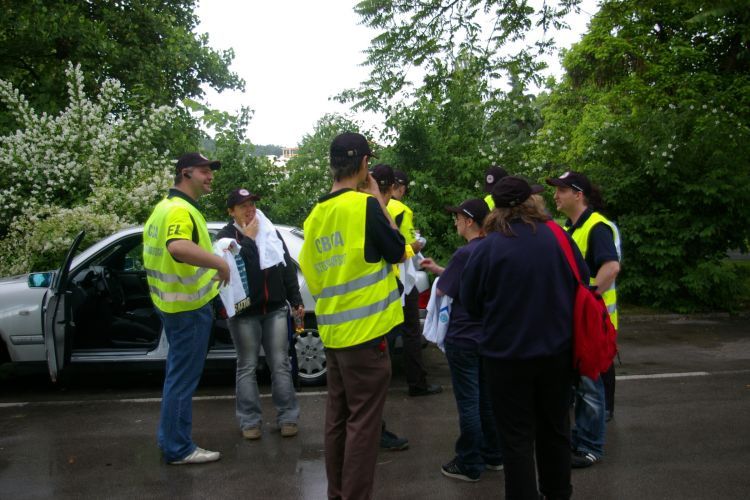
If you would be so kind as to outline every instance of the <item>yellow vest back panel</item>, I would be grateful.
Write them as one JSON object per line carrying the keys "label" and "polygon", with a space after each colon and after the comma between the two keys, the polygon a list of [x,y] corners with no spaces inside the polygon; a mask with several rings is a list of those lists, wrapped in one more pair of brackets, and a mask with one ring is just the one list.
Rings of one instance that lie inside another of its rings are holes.
{"label": "yellow vest back panel", "polygon": [[348,191],[316,205],[304,223],[304,241],[300,255],[300,266],[312,294],[316,300],[315,312],[321,339],[327,348],[351,347],[385,334],[404,321],[397,283],[392,271],[392,265],[382,260],[375,264],[364,261],[366,207],[369,195],[352,191]]}

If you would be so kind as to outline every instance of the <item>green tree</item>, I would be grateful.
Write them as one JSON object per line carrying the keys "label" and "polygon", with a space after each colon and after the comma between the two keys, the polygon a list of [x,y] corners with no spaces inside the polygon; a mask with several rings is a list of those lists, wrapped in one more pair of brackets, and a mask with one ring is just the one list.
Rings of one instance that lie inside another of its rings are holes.
{"label": "green tree", "polygon": [[539,72],[546,65],[537,56],[551,52],[554,48],[553,32],[567,27],[565,17],[577,9],[581,0],[561,0],[541,3],[536,9],[527,0],[442,0],[427,2],[415,2],[411,0],[363,0],[354,7],[365,25],[379,31],[368,49],[365,64],[371,67],[370,77],[356,89],[345,91],[338,97],[342,100],[354,102],[355,106],[375,110],[387,110],[392,100],[403,97],[411,83],[409,72],[414,68],[419,68],[429,77],[437,75],[446,67],[453,67],[457,61],[472,57],[487,83],[502,84],[501,77],[512,75],[525,85],[530,82],[541,83]]}
{"label": "green tree", "polygon": [[143,105],[177,105],[183,98],[203,96],[202,85],[208,85],[218,90],[243,88],[244,82],[228,69],[234,55],[232,50],[219,51],[209,48],[207,34],[196,34],[198,20],[194,12],[196,2],[192,0],[101,0],[79,1],[45,0],[4,0],[0,2],[4,14],[0,23],[0,74],[30,100],[31,104],[40,111],[55,113],[66,107],[65,72],[69,61],[80,65],[83,72],[96,86],[109,78],[117,79],[129,93],[128,98]]}
{"label": "green tree", "polygon": [[384,155],[383,160],[407,172],[411,180],[407,204],[415,211],[415,224],[430,242],[425,252],[437,258],[446,259],[462,242],[456,235],[450,215],[443,210],[446,205],[455,205],[468,198],[483,198],[483,173],[492,164],[503,164],[511,173],[522,174],[527,170],[524,160],[531,136],[542,124],[533,96],[525,93],[521,83],[517,79],[513,88],[506,92],[490,89],[481,72],[481,63],[468,56],[452,69],[436,65],[436,73],[425,79],[425,85],[416,92],[417,98],[413,103],[395,105],[387,122],[393,144]]}
{"label": "green tree", "polygon": [[274,166],[264,157],[255,156],[255,146],[246,138],[246,129],[252,114],[248,108],[242,107],[237,115],[210,109],[193,101],[189,101],[192,111],[199,114],[202,123],[215,131],[214,137],[211,141],[212,156],[222,161],[222,168],[215,173],[211,193],[201,199],[207,220],[228,220],[226,201],[228,193],[237,188],[244,187],[261,196],[264,200],[262,204],[267,202],[275,182]]}
{"label": "green tree", "polygon": [[169,106],[153,107],[144,112],[130,110],[125,103],[125,89],[115,80],[104,80],[97,96],[91,99],[85,93],[81,68],[71,66],[67,69],[69,105],[56,115],[37,112],[8,81],[0,80],[0,99],[11,111],[21,127],[13,133],[0,137],[0,167],[4,173],[0,178],[0,275],[50,269],[57,266],[76,233],[83,229],[87,231],[86,243],[90,243],[123,227],[145,222],[148,213],[169,184],[173,173],[172,155],[155,144],[159,133],[176,114],[176,109]]}
{"label": "green tree", "polygon": [[337,114],[327,114],[318,120],[312,133],[304,136],[300,144],[297,156],[290,159],[283,170],[276,172],[272,197],[262,206],[274,222],[293,225],[301,227],[303,222],[318,199],[330,190],[332,180],[329,169],[329,154],[331,141],[339,134],[345,132],[360,132],[367,136],[367,132],[361,130],[361,126],[352,120]]}
{"label": "green tree", "polygon": [[565,78],[553,91],[544,110],[545,127],[538,136],[533,161],[563,164],[584,171],[603,187],[610,214],[619,224],[623,236],[624,264],[619,286],[627,300],[682,310],[734,307],[740,282],[734,268],[724,262],[728,248],[745,248],[750,234],[750,194],[744,188],[750,181],[750,101],[750,50],[748,32],[749,10],[733,2],[716,3],[689,0],[604,2],[599,13],[592,20],[589,33],[564,58]]}
{"label": "green tree", "polygon": [[[0,74],[26,97],[37,111],[56,114],[68,105],[65,87],[65,72],[69,61],[80,66],[88,86],[96,91],[108,78],[117,79],[127,92],[123,104],[129,109],[147,109],[152,105],[179,105],[184,98],[201,98],[205,84],[217,90],[244,88],[244,81],[228,69],[234,55],[232,50],[217,51],[209,47],[208,34],[198,34],[194,0],[101,0],[79,1],[47,0],[1,0],[3,15],[0,26]],[[203,137],[197,122],[185,109],[180,109],[154,139],[164,147],[178,152],[197,149]],[[7,133],[19,126],[10,111],[0,107],[0,133]]]}

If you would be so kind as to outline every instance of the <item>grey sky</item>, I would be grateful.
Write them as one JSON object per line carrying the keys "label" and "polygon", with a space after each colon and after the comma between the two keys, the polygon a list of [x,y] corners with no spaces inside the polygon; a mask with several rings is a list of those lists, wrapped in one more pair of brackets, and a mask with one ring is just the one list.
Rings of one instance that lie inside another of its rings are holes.
{"label": "grey sky", "polygon": [[[234,48],[235,56],[231,69],[246,80],[246,91],[217,93],[209,89],[205,99],[212,107],[227,111],[236,111],[242,104],[256,110],[247,132],[250,140],[256,144],[274,144],[292,146],[298,144],[304,135],[311,132],[316,121],[327,112],[346,113],[347,107],[331,101],[330,97],[347,88],[355,87],[366,77],[367,68],[362,66],[363,53],[376,33],[358,24],[360,18],[353,12],[354,0],[327,0],[319,2],[300,0],[249,1],[245,0],[203,0],[196,10],[201,22],[197,31],[208,33],[211,47],[218,49]],[[595,8],[595,0],[584,0],[584,13],[576,20],[574,30],[557,35],[558,46],[565,47],[578,40]],[[377,127],[378,116],[363,117],[366,124]],[[552,74],[560,74],[559,66],[555,59],[550,61]]]}

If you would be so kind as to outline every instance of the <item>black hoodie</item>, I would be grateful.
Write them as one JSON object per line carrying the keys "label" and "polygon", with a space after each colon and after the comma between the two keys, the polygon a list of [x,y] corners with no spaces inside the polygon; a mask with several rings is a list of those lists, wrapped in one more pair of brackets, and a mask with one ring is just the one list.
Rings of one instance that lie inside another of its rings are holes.
{"label": "black hoodie", "polygon": [[264,270],[260,269],[258,249],[254,240],[244,235],[233,223],[229,223],[218,233],[217,238],[233,238],[240,244],[241,248],[240,254],[244,261],[247,273],[251,305],[240,314],[260,315],[283,307],[287,301],[295,308],[303,303],[301,298],[297,276],[297,269],[281,236],[277,231],[279,238],[282,242],[284,250],[284,257],[286,265],[279,264]]}

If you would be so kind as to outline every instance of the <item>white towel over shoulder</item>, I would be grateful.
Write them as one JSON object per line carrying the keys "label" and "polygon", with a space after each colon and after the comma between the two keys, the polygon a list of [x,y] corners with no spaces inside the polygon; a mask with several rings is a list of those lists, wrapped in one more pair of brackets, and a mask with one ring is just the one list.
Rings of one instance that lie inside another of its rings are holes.
{"label": "white towel over shoulder", "polygon": [[425,321],[423,332],[423,336],[429,341],[434,343],[443,351],[445,351],[444,343],[450,318],[450,313],[453,299],[447,295],[437,296],[437,284],[440,278],[436,278],[432,286],[430,298],[427,307],[427,314]]}
{"label": "white towel over shoulder", "polygon": [[259,255],[260,269],[266,269],[279,264],[285,265],[283,244],[277,233],[276,229],[272,222],[264,215],[262,211],[256,209],[256,216],[259,220],[259,231],[255,240]]}

